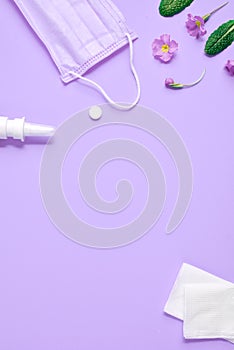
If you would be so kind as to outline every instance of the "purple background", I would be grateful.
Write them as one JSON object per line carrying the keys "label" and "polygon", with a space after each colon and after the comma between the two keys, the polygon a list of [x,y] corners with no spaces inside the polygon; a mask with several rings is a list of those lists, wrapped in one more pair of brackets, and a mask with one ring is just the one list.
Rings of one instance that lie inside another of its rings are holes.
{"label": "purple background", "polygon": [[[172,235],[165,235],[165,227],[176,197],[177,185],[176,172],[172,161],[160,143],[145,137],[145,143],[154,144],[154,150],[164,169],[168,187],[167,199],[165,209],[158,223],[148,234],[133,244],[122,248],[105,251],[82,247],[66,238],[52,225],[43,207],[40,195],[39,172],[44,145],[36,142],[26,143],[0,141],[1,170],[0,174],[1,196],[0,274],[1,278],[0,319],[0,350],[36,350],[147,349],[228,349],[234,346],[224,341],[184,341],[182,333],[182,322],[163,314],[163,308],[182,262],[190,263],[226,279],[234,281],[233,263],[234,227],[233,205],[234,201],[234,120],[233,87],[234,79],[222,68],[228,59],[234,59],[234,44],[216,57],[208,58],[203,54],[204,40],[195,40],[186,33],[184,22],[188,12],[201,15],[221,4],[221,0],[208,1],[196,0],[189,9],[170,19],[160,17],[157,10],[159,1],[132,1],[114,0],[127,19],[130,26],[138,32],[140,38],[134,43],[135,63],[139,73],[142,85],[141,105],[153,108],[170,121],[181,135],[190,153],[194,170],[194,192],[190,208],[183,222]],[[0,0],[0,30],[1,114],[11,117],[25,116],[31,121],[58,125],[71,115],[87,107],[104,102],[103,98],[95,91],[77,82],[64,86],[60,80],[58,72],[44,47],[29,27],[11,0]],[[114,98],[121,100],[133,100],[135,87],[128,66],[128,49],[126,48],[87,75],[101,83]],[[137,185],[134,209],[138,212],[140,202],[145,200],[144,178],[129,164],[113,162],[113,168],[103,170],[103,179],[98,179],[98,188],[105,199],[113,199],[112,172],[124,176],[125,170]],[[151,41],[163,33],[169,33],[179,44],[179,50],[173,61],[166,65],[152,58]],[[171,76],[178,82],[188,82],[198,78],[205,66],[207,70],[206,78],[196,87],[179,91],[169,90],[163,87],[164,77]],[[229,5],[211,18],[206,26],[209,34],[224,21],[231,19],[234,12],[234,4],[230,1]],[[69,182],[69,169],[74,169],[74,162],[66,161],[65,184]],[[131,129],[126,132],[129,138],[137,138],[137,133]],[[68,195],[75,206],[75,183],[73,195],[68,187]],[[104,140],[112,132],[111,128],[102,131]],[[88,138],[83,141],[83,147],[89,148]],[[87,216],[84,208],[83,217]],[[95,217],[94,225],[99,219]]]}

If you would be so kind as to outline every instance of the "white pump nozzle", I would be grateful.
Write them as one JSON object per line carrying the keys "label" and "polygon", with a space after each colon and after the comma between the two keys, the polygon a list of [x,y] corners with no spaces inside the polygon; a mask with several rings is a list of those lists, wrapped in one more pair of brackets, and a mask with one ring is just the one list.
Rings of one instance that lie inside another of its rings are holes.
{"label": "white pump nozzle", "polygon": [[54,127],[45,125],[30,123],[25,122],[25,118],[17,118],[10,120],[6,117],[0,117],[0,139],[6,139],[9,137],[23,141],[26,136],[34,136],[38,137],[42,136],[49,137],[53,135],[55,130]]}

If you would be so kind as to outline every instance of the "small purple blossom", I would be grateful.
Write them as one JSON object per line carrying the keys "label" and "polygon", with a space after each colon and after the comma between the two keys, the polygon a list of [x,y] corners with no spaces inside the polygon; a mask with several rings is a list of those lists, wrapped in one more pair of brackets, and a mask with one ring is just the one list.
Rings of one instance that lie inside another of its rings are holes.
{"label": "small purple blossom", "polygon": [[173,57],[175,53],[178,49],[178,43],[174,40],[170,40],[170,35],[168,34],[164,34],[160,36],[160,39],[154,39],[153,43],[152,44],[152,49],[153,55],[155,59],[159,59],[162,62],[166,63],[170,61]]}
{"label": "small purple blossom", "polygon": [[230,75],[234,75],[234,60],[228,60],[225,66],[225,67],[229,73]]}
{"label": "small purple blossom", "polygon": [[174,80],[171,78],[166,78],[165,81],[165,86],[168,87],[170,87],[173,83],[174,85]]}
{"label": "small purple blossom", "polygon": [[192,36],[198,38],[206,34],[207,32],[205,28],[205,24],[212,15],[228,4],[228,1],[227,1],[215,9],[203,16],[193,16],[192,14],[188,14],[188,17],[186,22],[185,22],[188,33]]}
{"label": "small purple blossom", "polygon": [[201,36],[205,35],[207,32],[205,29],[205,22],[203,18],[199,16],[193,16],[192,14],[188,14],[188,18],[186,22],[186,26],[187,30],[190,35],[195,37],[198,38]]}

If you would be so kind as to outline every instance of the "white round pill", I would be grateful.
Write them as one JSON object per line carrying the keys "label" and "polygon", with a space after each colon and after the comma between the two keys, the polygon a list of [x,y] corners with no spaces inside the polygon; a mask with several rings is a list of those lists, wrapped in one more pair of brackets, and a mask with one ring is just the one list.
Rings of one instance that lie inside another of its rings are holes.
{"label": "white round pill", "polygon": [[92,106],[89,110],[89,115],[91,119],[96,120],[100,119],[102,115],[102,110],[100,106]]}

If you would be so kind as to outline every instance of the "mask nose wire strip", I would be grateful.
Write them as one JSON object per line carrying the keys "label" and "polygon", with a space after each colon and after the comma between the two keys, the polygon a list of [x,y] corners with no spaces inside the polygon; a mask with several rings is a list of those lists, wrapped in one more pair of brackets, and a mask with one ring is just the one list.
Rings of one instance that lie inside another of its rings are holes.
{"label": "mask nose wire strip", "polygon": [[139,101],[141,93],[141,89],[140,82],[138,75],[134,66],[133,59],[133,43],[131,37],[127,32],[126,34],[129,44],[129,51],[130,55],[129,56],[130,68],[136,83],[137,91],[137,95],[134,101],[130,104],[124,104],[118,103],[114,101],[110,98],[106,92],[99,84],[94,81],[90,79],[86,78],[79,74],[71,71],[69,73],[74,76],[89,84],[94,86],[97,90],[99,90],[106,100],[115,108],[121,110],[129,110],[136,106]]}

